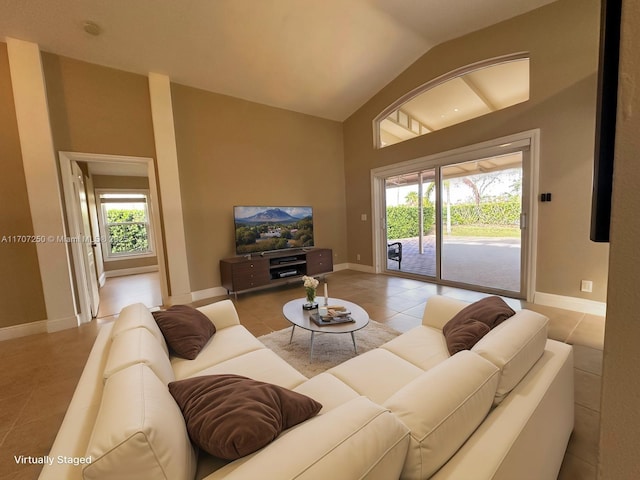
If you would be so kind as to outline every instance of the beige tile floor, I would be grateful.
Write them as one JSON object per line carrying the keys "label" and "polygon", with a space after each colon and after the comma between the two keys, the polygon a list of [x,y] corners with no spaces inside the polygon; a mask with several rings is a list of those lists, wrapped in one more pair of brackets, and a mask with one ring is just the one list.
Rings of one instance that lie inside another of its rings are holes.
{"label": "beige tile floor", "polygon": [[[0,373],[0,479],[15,480],[31,480],[37,478],[40,467],[17,465],[12,456],[21,454],[40,456],[48,453],[72,395],[100,324],[113,318],[112,314],[126,304],[137,300],[154,299],[158,279],[147,275],[127,277],[125,281],[107,280],[101,306],[104,317],[76,329],[9,340],[0,343],[0,362],[4,367]],[[550,337],[574,344],[576,421],[559,480],[595,480],[598,450],[599,401],[604,319],[592,315],[529,304],[513,299],[506,299],[513,308],[530,308],[546,315],[551,319]],[[385,275],[376,275],[347,270],[327,275],[330,296],[343,298],[359,304],[367,310],[371,318],[403,332],[419,324],[426,300],[431,295],[440,294],[471,301],[484,297],[481,293],[426,283],[421,281]],[[235,302],[242,323],[255,335],[259,336],[289,326],[281,312],[282,305],[288,300],[303,296],[302,286],[291,285],[240,295]],[[200,301],[196,304],[206,304],[224,297]],[[131,291],[137,292],[132,298]]]}

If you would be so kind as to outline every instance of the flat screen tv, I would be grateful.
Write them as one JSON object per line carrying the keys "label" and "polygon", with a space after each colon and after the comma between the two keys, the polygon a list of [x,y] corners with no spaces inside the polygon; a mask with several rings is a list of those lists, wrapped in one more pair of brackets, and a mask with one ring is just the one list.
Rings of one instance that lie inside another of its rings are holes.
{"label": "flat screen tv", "polygon": [[311,206],[234,206],[235,238],[236,254],[243,255],[296,248],[314,247],[313,213]]}
{"label": "flat screen tv", "polygon": [[595,140],[591,227],[590,237],[593,242],[608,242],[611,216],[611,202],[613,182],[614,158],[616,125],[618,78],[619,51],[620,45],[621,0],[602,0],[601,7],[601,26],[600,37]]}

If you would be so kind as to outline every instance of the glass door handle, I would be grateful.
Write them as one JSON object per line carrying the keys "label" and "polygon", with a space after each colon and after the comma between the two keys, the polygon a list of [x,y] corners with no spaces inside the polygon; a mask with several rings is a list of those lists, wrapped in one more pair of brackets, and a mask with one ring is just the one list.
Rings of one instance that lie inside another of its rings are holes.
{"label": "glass door handle", "polygon": [[526,215],[525,213],[521,213],[520,216],[520,229],[522,230],[526,229],[527,226]]}

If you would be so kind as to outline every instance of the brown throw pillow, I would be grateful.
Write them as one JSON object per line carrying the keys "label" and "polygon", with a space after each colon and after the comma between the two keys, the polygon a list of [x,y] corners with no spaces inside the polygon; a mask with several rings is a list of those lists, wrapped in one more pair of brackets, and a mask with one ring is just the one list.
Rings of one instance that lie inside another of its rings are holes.
{"label": "brown throw pillow", "polygon": [[468,319],[466,322],[456,325],[450,329],[445,337],[450,356],[462,350],[469,350],[485,335],[490,331],[490,327],[485,323],[472,319]]}
{"label": "brown throw pillow", "polygon": [[190,360],[195,359],[205,345],[216,331],[215,325],[210,321],[206,315],[194,308],[184,305],[175,305],[164,311],[157,311],[152,313],[170,349],[178,356]]}
{"label": "brown throw pillow", "polygon": [[193,443],[210,454],[223,459],[233,460],[254,452],[270,443],[283,431],[316,415],[323,406],[311,398],[276,385],[258,381],[237,375],[226,374],[195,377],[169,383],[169,389],[181,409],[186,422],[188,433]]}
{"label": "brown throw pillow", "polygon": [[458,351],[472,348],[481,338],[493,328],[515,314],[515,311],[506,304],[503,299],[497,296],[490,296],[473,303],[464,308],[443,326],[443,332],[449,352],[452,355]]}
{"label": "brown throw pillow", "polygon": [[503,299],[497,296],[490,296],[473,303],[464,308],[443,326],[443,333],[446,337],[451,329],[457,325],[464,323],[468,320],[471,319],[487,324],[490,330],[515,314],[515,311],[506,304]]}

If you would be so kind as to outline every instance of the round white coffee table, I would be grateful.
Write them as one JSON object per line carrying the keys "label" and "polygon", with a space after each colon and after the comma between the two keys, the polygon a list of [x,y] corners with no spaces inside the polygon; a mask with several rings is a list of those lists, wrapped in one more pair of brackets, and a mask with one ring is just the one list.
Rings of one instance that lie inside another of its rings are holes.
{"label": "round white coffee table", "polygon": [[[369,317],[367,312],[357,304],[337,298],[328,298],[328,305],[341,305],[351,312],[350,315],[355,321],[342,324],[317,325],[309,316],[313,313],[318,313],[318,309],[310,310],[305,310],[301,307],[306,301],[305,297],[287,302],[283,308],[283,314],[286,319],[293,324],[290,340],[290,344],[296,327],[311,331],[310,348],[309,358],[311,360],[313,352],[314,336],[316,332],[324,333],[339,334],[350,333],[352,338],[355,353],[357,354],[357,348],[355,340],[354,332],[367,326],[369,322]],[[316,299],[320,304],[324,302],[324,297],[319,297]]]}

